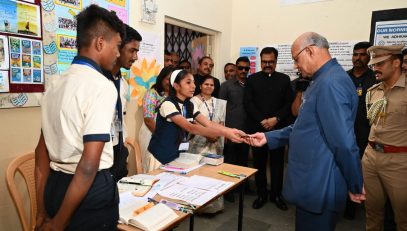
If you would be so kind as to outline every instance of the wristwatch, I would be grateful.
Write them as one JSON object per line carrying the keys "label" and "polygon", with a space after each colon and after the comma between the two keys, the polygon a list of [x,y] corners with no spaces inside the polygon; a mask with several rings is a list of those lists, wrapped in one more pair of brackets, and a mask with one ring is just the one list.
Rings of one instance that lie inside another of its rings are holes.
{"label": "wristwatch", "polygon": [[277,122],[280,122],[281,120],[281,118],[277,116],[276,117]]}

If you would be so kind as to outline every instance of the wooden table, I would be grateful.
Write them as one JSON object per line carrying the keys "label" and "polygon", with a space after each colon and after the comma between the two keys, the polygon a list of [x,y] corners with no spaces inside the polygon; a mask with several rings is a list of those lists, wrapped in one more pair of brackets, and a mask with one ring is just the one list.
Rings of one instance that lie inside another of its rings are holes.
{"label": "wooden table", "polygon": [[[186,174],[186,176],[190,176],[197,175],[209,177],[234,183],[230,188],[218,194],[213,198],[202,206],[198,206],[196,210],[194,210],[195,213],[210,203],[226,193],[237,188],[247,181],[249,177],[256,173],[257,169],[245,167],[229,164],[224,163],[218,166],[213,166],[205,165],[201,167]],[[192,214],[184,213],[179,211],[175,211],[179,217],[171,223],[171,224],[164,228],[164,230],[172,229],[177,225],[188,218],[190,218],[190,230],[193,230],[194,226],[194,215]],[[239,200],[238,230],[241,231],[242,229],[243,209],[244,191],[244,187],[240,187]],[[218,173],[219,169],[233,173],[246,175],[248,177],[241,179],[222,175]],[[119,230],[134,231],[139,229],[133,226],[129,225],[119,224],[118,227]],[[164,170],[158,169],[148,173],[154,175],[164,172]],[[162,198],[160,195],[157,195],[153,198],[158,201]],[[172,201],[174,199],[167,199]]]}

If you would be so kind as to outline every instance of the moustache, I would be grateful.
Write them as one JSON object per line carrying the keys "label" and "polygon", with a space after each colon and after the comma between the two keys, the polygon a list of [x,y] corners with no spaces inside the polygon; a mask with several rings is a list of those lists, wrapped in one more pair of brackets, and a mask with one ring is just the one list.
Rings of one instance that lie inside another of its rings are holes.
{"label": "moustache", "polygon": [[378,71],[374,71],[375,76],[377,74],[382,74],[382,72]]}

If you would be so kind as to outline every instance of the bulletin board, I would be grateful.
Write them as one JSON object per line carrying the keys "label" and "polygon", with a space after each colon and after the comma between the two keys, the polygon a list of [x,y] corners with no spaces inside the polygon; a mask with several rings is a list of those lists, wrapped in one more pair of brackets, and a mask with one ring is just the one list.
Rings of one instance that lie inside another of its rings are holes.
{"label": "bulletin board", "polygon": [[39,101],[43,92],[46,87],[47,80],[54,75],[59,74],[66,70],[77,53],[76,44],[76,25],[75,16],[83,9],[92,4],[96,4],[106,9],[114,11],[124,23],[128,24],[129,0],[27,0],[23,1],[15,0],[0,0],[0,14],[6,17],[0,19],[0,108],[7,108],[39,106]]}

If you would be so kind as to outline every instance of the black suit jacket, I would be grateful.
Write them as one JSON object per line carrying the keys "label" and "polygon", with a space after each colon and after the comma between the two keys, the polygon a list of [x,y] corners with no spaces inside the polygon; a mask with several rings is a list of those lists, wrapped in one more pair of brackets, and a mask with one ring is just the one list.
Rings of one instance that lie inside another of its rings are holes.
{"label": "black suit jacket", "polygon": [[292,100],[292,93],[290,83],[290,79],[288,75],[278,72],[273,72],[270,77],[265,72],[261,71],[250,75],[246,82],[244,104],[249,117],[248,126],[250,132],[266,131],[261,125],[262,120],[273,117],[277,117],[280,119],[275,128],[281,128],[285,126],[285,121],[289,118]]}

